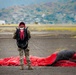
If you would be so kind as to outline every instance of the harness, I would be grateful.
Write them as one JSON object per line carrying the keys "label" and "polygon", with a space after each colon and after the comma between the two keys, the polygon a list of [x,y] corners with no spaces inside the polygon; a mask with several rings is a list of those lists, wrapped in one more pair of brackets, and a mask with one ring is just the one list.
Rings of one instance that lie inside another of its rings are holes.
{"label": "harness", "polygon": [[28,44],[28,38],[27,27],[26,29],[24,28],[22,32],[19,27],[16,31],[16,38],[18,47],[23,49],[27,48]]}

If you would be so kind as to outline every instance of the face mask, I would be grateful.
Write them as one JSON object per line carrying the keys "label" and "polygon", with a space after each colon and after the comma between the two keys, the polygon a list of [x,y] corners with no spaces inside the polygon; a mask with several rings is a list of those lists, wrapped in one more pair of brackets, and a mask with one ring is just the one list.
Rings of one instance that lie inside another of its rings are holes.
{"label": "face mask", "polygon": [[25,28],[20,28],[20,30],[23,30]]}

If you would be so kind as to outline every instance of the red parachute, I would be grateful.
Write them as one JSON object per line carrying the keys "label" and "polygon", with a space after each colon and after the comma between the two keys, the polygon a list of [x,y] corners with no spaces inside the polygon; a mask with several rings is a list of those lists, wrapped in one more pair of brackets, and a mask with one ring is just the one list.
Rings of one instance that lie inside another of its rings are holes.
{"label": "red parachute", "polygon": [[[46,66],[50,64],[50,65],[56,60],[57,56],[57,52],[54,53],[49,56],[45,57],[44,57],[30,56],[31,64],[33,66]],[[0,66],[19,66],[20,64],[19,59],[20,61],[20,57],[19,56],[15,57],[11,56],[13,57],[9,57],[1,59],[0,60]],[[68,60],[61,60],[59,61],[52,66],[56,66],[69,67],[76,67],[76,62],[72,62]],[[26,65],[27,64],[26,59],[24,56],[24,64]],[[76,59],[76,55],[72,58]]]}

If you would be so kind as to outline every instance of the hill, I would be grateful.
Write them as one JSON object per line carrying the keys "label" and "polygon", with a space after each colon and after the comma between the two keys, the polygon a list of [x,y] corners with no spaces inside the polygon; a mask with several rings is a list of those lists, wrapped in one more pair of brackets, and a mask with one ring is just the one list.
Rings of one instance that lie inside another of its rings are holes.
{"label": "hill", "polygon": [[0,20],[5,20],[7,24],[8,23],[14,23],[12,24],[17,23],[21,22],[19,21],[24,21],[29,24],[32,23],[36,23],[37,22],[47,24],[52,24],[67,23],[72,23],[76,24],[76,0],[70,0],[65,2],[65,0],[61,0],[61,3],[60,0],[55,1],[57,2],[49,2],[37,4],[27,5],[29,6],[21,5],[20,6],[16,5],[11,7],[1,9],[0,12]]}

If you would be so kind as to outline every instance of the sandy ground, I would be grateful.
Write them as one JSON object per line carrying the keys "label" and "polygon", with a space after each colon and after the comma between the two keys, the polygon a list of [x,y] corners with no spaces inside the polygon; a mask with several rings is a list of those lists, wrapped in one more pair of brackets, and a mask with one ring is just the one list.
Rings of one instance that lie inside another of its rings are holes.
{"label": "sandy ground", "polygon": [[[48,56],[54,52],[58,50],[68,49],[69,50],[75,50],[76,52],[76,38],[73,38],[72,35],[64,35],[66,34],[59,35],[55,35],[49,36],[45,34],[46,35],[40,36],[43,34],[39,35],[39,34],[34,35],[36,34],[32,34],[32,37],[29,42],[30,54],[31,55],[35,56],[44,57]],[[23,70],[23,71],[19,69],[19,66],[0,66],[0,75],[76,75],[76,69],[73,67],[51,67],[53,66],[45,67],[47,66],[41,67],[34,67],[33,66],[34,70],[27,70],[27,66],[25,66],[25,70]],[[0,58],[3,58],[13,56],[18,56],[17,46],[16,45],[16,41],[13,39],[12,38],[11,32],[10,34],[4,33],[5,34],[0,34]]]}

